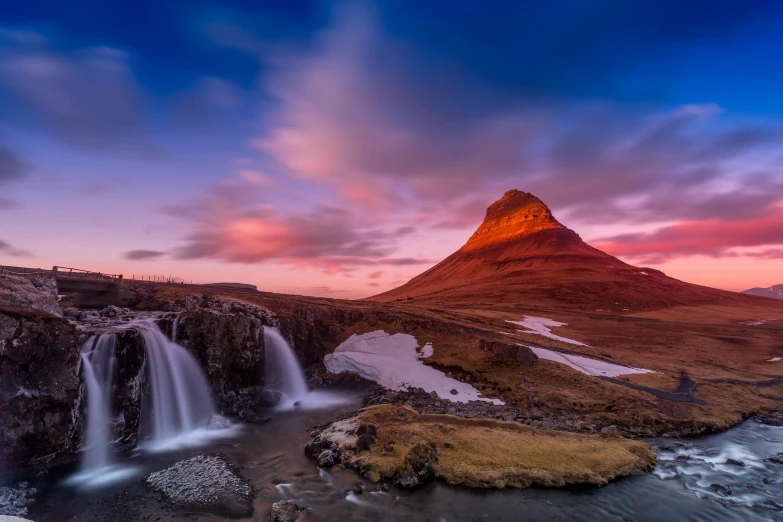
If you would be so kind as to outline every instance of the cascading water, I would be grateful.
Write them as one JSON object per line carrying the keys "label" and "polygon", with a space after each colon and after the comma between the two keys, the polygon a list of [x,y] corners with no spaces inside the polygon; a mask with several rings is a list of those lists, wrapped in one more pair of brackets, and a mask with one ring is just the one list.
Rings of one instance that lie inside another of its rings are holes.
{"label": "cascading water", "polygon": [[265,379],[266,387],[281,393],[283,397],[281,405],[293,406],[295,402],[301,402],[308,394],[308,387],[303,372],[293,351],[277,329],[265,326],[264,330],[265,352]]}
{"label": "cascading water", "polygon": [[347,400],[343,395],[331,393],[326,391],[308,391],[308,386],[303,372],[294,352],[287,342],[276,328],[264,326],[265,354],[265,388],[281,393],[282,398],[276,409],[284,410],[293,408],[316,409],[342,404]]}
{"label": "cascading water", "polygon": [[174,319],[172,326],[171,342],[176,343],[177,341],[177,333],[179,320],[180,318],[178,314]]}
{"label": "cascading water", "polygon": [[68,483],[84,488],[101,487],[137,474],[136,468],[113,464],[110,453],[111,433],[112,389],[117,363],[116,355],[117,335],[113,333],[106,333],[92,336],[82,347],[82,375],[87,395],[86,428],[84,445],[85,449],[80,471],[69,479]]}
{"label": "cascading water", "polygon": [[147,432],[153,447],[166,447],[170,441],[197,430],[206,428],[208,419],[216,412],[208,382],[196,359],[183,347],[167,339],[152,319],[135,324],[144,339],[147,361],[147,373],[151,386],[150,409],[148,413],[149,425]]}
{"label": "cascading water", "polygon": [[81,356],[83,377],[87,393],[87,414],[86,418],[87,428],[85,444],[86,448],[82,467],[83,471],[95,470],[109,465],[110,424],[111,406],[111,393],[116,365],[116,354],[117,338],[115,334],[107,333],[90,337],[83,347]]}

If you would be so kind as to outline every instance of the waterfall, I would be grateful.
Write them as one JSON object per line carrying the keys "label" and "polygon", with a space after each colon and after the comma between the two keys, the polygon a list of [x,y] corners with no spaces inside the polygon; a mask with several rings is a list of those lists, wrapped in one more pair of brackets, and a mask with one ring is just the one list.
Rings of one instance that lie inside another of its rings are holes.
{"label": "waterfall", "polygon": [[195,357],[183,347],[169,340],[151,319],[135,324],[144,339],[147,361],[147,371],[151,385],[149,436],[155,446],[196,430],[205,428],[208,420],[215,410],[209,384]]}
{"label": "waterfall", "polygon": [[267,388],[277,391],[283,394],[282,404],[292,406],[295,402],[302,401],[308,394],[308,387],[303,372],[293,351],[277,329],[265,325],[264,330],[265,352],[265,383]]}
{"label": "waterfall", "polygon": [[178,325],[180,317],[178,314],[174,319],[172,326],[171,342],[176,343],[177,341],[177,333]]}
{"label": "waterfall", "polygon": [[86,420],[87,424],[86,441],[86,448],[82,466],[83,471],[95,470],[109,466],[110,460],[109,453],[110,435],[111,395],[116,363],[115,353],[117,344],[117,335],[110,333],[90,337],[83,347],[81,356],[83,377],[87,392],[87,411]]}

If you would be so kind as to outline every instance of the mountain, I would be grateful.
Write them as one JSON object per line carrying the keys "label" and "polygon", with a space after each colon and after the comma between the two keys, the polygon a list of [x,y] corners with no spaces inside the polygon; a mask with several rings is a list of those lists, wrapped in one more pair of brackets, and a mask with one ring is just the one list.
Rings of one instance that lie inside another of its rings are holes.
{"label": "mountain", "polygon": [[779,284],[765,288],[761,288],[757,287],[746,290],[741,293],[746,294],[779,299],[783,299],[783,284]]}
{"label": "mountain", "polygon": [[511,189],[488,208],[484,221],[461,248],[437,265],[396,289],[368,298],[374,301],[388,302],[404,300],[419,304],[517,306],[605,313],[629,313],[687,305],[728,304],[757,301],[754,297],[687,283],[667,276],[658,270],[632,266],[585,243],[578,234],[561,224],[543,202],[532,194]]}

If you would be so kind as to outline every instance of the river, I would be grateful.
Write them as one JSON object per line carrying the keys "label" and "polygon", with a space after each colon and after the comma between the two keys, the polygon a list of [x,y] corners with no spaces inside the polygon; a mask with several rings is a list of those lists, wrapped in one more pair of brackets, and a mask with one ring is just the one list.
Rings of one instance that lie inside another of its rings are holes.
{"label": "river", "polygon": [[[339,412],[356,410],[361,401],[355,393],[343,392],[348,402],[324,410],[271,412],[272,420],[264,425],[243,427],[235,436],[205,446],[161,454],[130,454],[121,463],[139,470],[137,477],[104,489],[86,492],[63,485],[63,478],[73,470],[65,469],[50,473],[37,484],[41,492],[28,517],[38,521],[113,521],[224,520],[212,514],[187,514],[168,509],[156,494],[146,490],[138,479],[142,475],[168,466],[180,459],[203,452],[221,452],[240,465],[242,473],[257,490],[253,520],[267,521],[271,503],[286,498],[310,509],[306,520],[337,521],[525,521],[530,520],[569,521],[686,521],[783,520],[783,511],[777,511],[772,503],[782,498],[783,466],[763,459],[783,451],[783,428],[767,426],[748,421],[726,433],[685,440],[655,439],[649,441],[660,458],[655,470],[647,475],[625,478],[601,488],[502,490],[469,490],[436,482],[414,491],[397,490],[383,492],[379,486],[361,479],[354,471],[338,469],[321,470],[302,452],[312,426],[332,420]],[[725,464],[730,458],[745,465]]]}

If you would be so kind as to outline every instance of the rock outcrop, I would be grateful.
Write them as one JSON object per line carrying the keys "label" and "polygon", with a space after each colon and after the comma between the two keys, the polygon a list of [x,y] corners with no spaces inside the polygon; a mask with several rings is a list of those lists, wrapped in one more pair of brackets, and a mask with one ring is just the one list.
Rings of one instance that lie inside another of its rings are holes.
{"label": "rock outcrop", "polygon": [[31,309],[17,309],[0,306],[0,370],[1,374],[0,429],[0,466],[7,474],[4,479],[10,481],[19,473],[36,469],[72,458],[78,444],[81,417],[80,410],[80,382],[78,372],[80,357],[80,335],[75,326],[66,320],[43,311]]}
{"label": "rock outcrop", "polygon": [[58,298],[56,281],[52,278],[25,277],[0,274],[0,303],[21,308],[30,308],[42,310],[60,317],[62,313],[58,305]]}

